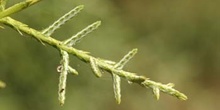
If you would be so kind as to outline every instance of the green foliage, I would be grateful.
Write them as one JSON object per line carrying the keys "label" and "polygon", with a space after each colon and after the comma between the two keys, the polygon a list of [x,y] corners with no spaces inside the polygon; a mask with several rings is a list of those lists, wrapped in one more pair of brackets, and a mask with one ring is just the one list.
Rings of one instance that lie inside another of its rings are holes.
{"label": "green foliage", "polygon": [[[82,10],[83,6],[81,5],[75,8],[61,17],[50,26],[42,31],[37,30],[32,28],[25,24],[8,16],[12,14],[30,6],[39,0],[27,0],[27,1],[19,3],[7,9],[2,8],[3,12],[0,12],[0,22],[6,25],[11,27],[16,30],[22,35],[25,33],[31,36],[43,44],[47,44],[56,48],[60,53],[61,57],[60,66],[58,66],[57,71],[60,73],[58,89],[58,98],[61,106],[65,101],[66,87],[67,77],[68,73],[72,73],[78,76],[78,72],[74,68],[70,66],[69,61],[70,63],[69,56],[70,54],[75,56],[79,59],[87,63],[90,63],[92,70],[98,78],[102,76],[102,71],[105,71],[111,74],[113,78],[113,85],[116,101],[119,105],[121,101],[121,86],[120,88],[121,78],[123,78],[130,83],[136,83],[147,88],[151,88],[157,100],[160,96],[160,91],[169,94],[178,98],[178,99],[185,100],[187,99],[187,96],[177,90],[173,88],[173,84],[169,83],[170,84],[164,84],[150,80],[144,76],[137,75],[136,73],[129,72],[122,69],[133,56],[137,53],[137,49],[134,49],[127,54],[117,63],[116,62],[103,59],[94,57],[87,52],[82,50],[76,49],[75,47],[71,47],[74,45],[88,34],[92,32],[96,29],[101,25],[100,21],[95,22],[73,36],[63,41],[60,41],[52,37],[53,32],[59,28]],[[0,5],[4,8],[4,3]]]}

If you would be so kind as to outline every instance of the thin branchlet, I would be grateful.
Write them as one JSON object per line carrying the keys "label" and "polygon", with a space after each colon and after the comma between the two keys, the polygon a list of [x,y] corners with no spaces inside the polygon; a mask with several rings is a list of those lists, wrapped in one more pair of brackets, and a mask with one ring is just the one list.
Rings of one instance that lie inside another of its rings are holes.
{"label": "thin branchlet", "polygon": [[44,36],[49,36],[53,34],[55,30],[58,30],[56,29],[61,28],[59,27],[65,24],[65,23],[78,14],[84,7],[85,6],[82,5],[78,6],[67,13],[61,17],[51,25],[47,28],[42,31],[42,34],[46,35]]}
{"label": "thin branchlet", "polygon": [[115,97],[117,104],[120,104],[121,102],[121,79],[119,75],[118,77],[118,75],[113,73],[112,75],[113,81],[113,88]]}
{"label": "thin branchlet", "polygon": [[78,70],[76,70],[70,66],[68,66],[68,73],[72,73],[73,75],[77,75],[80,74],[76,71]]}
{"label": "thin branchlet", "polygon": [[61,61],[61,70],[59,79],[58,98],[61,106],[63,105],[65,101],[66,85],[67,76],[68,72],[69,64],[69,57],[67,52],[66,51],[62,51],[61,49],[62,60]]}
{"label": "thin branchlet", "polygon": [[160,96],[160,89],[156,87],[154,87],[152,88],[153,94],[154,94],[156,99],[159,100]]}
{"label": "thin branchlet", "polygon": [[[113,81],[113,86],[115,97],[117,103],[120,104],[121,102],[121,80],[120,76],[116,75],[118,74],[113,73],[112,75]],[[131,60],[129,59],[132,59],[135,54],[137,53],[137,49],[134,49],[131,51],[122,58],[118,63],[114,65],[114,68],[118,69],[122,69],[127,62]]]}
{"label": "thin branchlet", "polygon": [[101,71],[98,66],[97,63],[96,59],[92,57],[90,57],[90,63],[92,70],[96,77],[100,78],[102,75]]}
{"label": "thin branchlet", "polygon": [[137,53],[138,49],[134,49],[132,50],[121,59],[115,66],[115,68],[120,69],[122,69],[126,63],[132,59],[136,53]]}
{"label": "thin branchlet", "polygon": [[75,35],[64,41],[64,44],[67,44],[68,46],[72,46],[76,44],[78,42],[84,37],[88,34],[92,32],[96,29],[101,25],[101,21],[98,21],[88,26],[79,32]]}

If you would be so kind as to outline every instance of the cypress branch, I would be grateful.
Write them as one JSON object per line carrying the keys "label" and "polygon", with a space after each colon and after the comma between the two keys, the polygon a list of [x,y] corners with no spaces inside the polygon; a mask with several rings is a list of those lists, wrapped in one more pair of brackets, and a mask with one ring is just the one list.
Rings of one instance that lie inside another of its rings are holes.
{"label": "cypress branch", "polygon": [[[0,19],[0,23],[1,22],[9,26],[14,28],[12,29],[18,29],[23,32],[31,36],[37,40],[41,42],[43,42],[60,50],[64,50],[70,54],[71,54],[77,57],[81,60],[87,63],[91,63],[90,62],[89,58],[94,56],[91,56],[85,52],[81,50],[75,49],[75,48],[64,45],[62,42],[55,39],[51,37],[48,37],[42,34],[41,32],[27,26],[27,25],[13,19],[9,17],[5,18]],[[187,99],[187,96],[180,92],[170,86],[168,86],[165,84],[164,84],[149,80],[150,79],[143,76],[139,76],[134,73],[125,71],[123,70],[116,69],[113,65],[105,62],[104,59],[103,60],[99,60],[97,63],[98,66],[104,70],[109,71],[107,72],[112,72],[117,75],[121,77],[126,79],[131,82],[136,83],[142,86],[149,87],[153,89],[154,86],[158,87],[161,91],[171,95],[175,96],[180,99],[185,100]],[[108,62],[110,61],[108,60],[107,60]],[[98,59],[100,58],[95,58]]]}
{"label": "cypress branch", "polygon": [[[57,28],[48,28],[47,27],[48,31],[40,31],[34,29],[23,23],[13,19],[9,17],[4,17],[11,14],[20,10],[22,10],[18,7],[16,11],[11,11],[7,12],[8,11],[4,10],[0,13],[0,22],[16,30],[16,31],[25,33],[31,36],[41,43],[44,43],[49,45],[57,49],[61,54],[61,64],[58,68],[58,72],[60,72],[59,85],[59,90],[58,90],[60,105],[63,105],[65,100],[66,86],[67,74],[70,73],[79,74],[76,70],[69,66],[69,54],[70,54],[78,58],[86,63],[90,63],[91,66],[95,74],[100,77],[102,73],[98,70],[100,69],[104,70],[108,72],[113,75],[113,81],[115,96],[117,103],[121,103],[120,82],[120,78],[124,78],[125,79],[129,82],[136,83],[147,88],[151,88],[157,100],[158,98],[159,100],[160,92],[161,91],[168,94],[169,94],[178,98],[179,99],[183,100],[187,100],[187,96],[172,87],[175,85],[171,83],[167,84],[164,84],[150,80],[150,79],[143,76],[138,75],[135,73],[126,71],[122,69],[125,64],[137,53],[137,49],[134,49],[131,51],[126,55],[117,63],[113,61],[108,60],[94,57],[87,52],[82,50],[77,49],[71,46],[74,44],[78,41],[82,39],[84,36],[98,28],[98,27],[101,23],[100,21],[96,22],[91,25],[90,25],[75,35],[64,41],[60,41],[55,39],[50,36],[54,30],[58,28],[70,19],[71,18],[66,16],[73,15],[71,11],[60,18],[58,23],[55,22],[52,26]],[[29,6],[30,5],[35,3],[40,0],[28,0],[24,2],[23,3],[29,2]],[[0,83],[0,87],[4,87],[4,83]],[[9,8],[8,9],[8,10],[12,10],[13,6]],[[68,20],[67,19],[63,18],[68,18]]]}

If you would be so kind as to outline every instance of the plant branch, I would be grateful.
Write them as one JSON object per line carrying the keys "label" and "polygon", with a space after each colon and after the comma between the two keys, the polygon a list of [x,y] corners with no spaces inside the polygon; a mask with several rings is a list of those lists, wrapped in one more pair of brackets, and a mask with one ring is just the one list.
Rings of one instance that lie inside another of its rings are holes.
{"label": "plant branch", "polygon": [[[62,50],[67,52],[75,56],[81,60],[87,63],[91,63],[91,58],[95,60],[98,67],[112,74],[115,74],[131,82],[136,83],[140,85],[145,87],[150,88],[155,91],[155,90],[159,91],[158,90],[176,97],[182,100],[186,100],[187,98],[187,96],[173,88],[173,85],[169,84],[164,84],[150,80],[150,79],[143,76],[136,75],[136,74],[131,72],[125,71],[121,69],[115,68],[115,65],[116,63],[112,61],[110,61],[112,63],[106,63],[109,62],[109,61],[104,59],[96,58],[88,54],[88,52],[76,49],[65,44],[63,43],[65,42],[60,41],[48,36],[43,35],[41,32],[29,27],[27,26],[29,25],[24,24],[9,17],[4,18],[0,19],[0,22],[4,23],[4,24],[9,26],[17,30],[25,33],[31,36],[37,40],[41,42],[45,43],[58,49],[58,50]],[[159,92],[154,92],[155,96],[159,98]]]}
{"label": "plant branch", "polygon": [[[6,9],[1,12],[0,13],[0,18],[3,18],[12,14],[20,11],[38,2],[42,0],[27,0],[16,4],[12,6],[7,9]],[[3,8],[4,10],[4,7]]]}

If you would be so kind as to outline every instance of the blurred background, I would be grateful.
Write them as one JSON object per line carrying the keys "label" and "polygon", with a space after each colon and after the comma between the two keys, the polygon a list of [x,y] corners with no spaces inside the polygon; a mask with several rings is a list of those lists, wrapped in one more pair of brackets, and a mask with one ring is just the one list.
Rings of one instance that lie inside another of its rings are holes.
{"label": "blurred background", "polygon": [[[39,3],[11,16],[23,22],[36,29],[41,30],[48,26],[61,16],[76,6],[81,4],[85,5],[85,9],[79,14],[52,35],[56,39],[62,40],[66,39],[90,24],[101,19],[102,23],[100,28],[85,38],[74,47],[90,52],[94,56],[104,58],[109,60],[118,61],[129,51],[134,48],[138,48],[139,52],[123,69],[147,76],[153,80],[164,83],[174,83],[177,89],[186,94],[190,98],[186,101],[181,101],[174,97],[161,93],[160,101],[156,101],[150,89],[143,88],[136,84],[129,85],[124,79],[122,82],[122,102],[119,106],[115,103],[112,85],[112,79],[110,74],[105,73],[103,77],[98,79],[92,73],[89,65],[82,62],[73,56],[71,56],[71,66],[78,70],[79,74],[78,76],[69,75],[67,83],[66,104],[62,107],[59,106],[57,90],[58,90],[58,79],[59,75],[56,71],[57,66],[59,65],[60,57],[57,50],[47,45],[45,46],[28,36],[22,36],[17,32],[4,25],[5,29],[0,29],[0,79],[7,83],[7,87],[0,90],[0,109],[3,110],[218,110],[220,107],[219,103],[220,95],[220,66],[220,13],[219,0],[152,0],[61,0],[43,0]],[[9,0],[7,5],[8,7],[24,0]]]}

